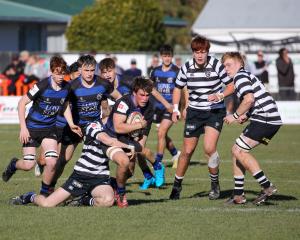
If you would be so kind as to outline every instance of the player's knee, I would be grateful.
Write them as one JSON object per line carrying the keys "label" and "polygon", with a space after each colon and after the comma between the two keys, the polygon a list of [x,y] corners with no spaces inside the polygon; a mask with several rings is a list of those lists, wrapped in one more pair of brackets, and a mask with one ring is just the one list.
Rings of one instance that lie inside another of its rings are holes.
{"label": "player's knee", "polygon": [[105,196],[104,196],[100,198],[95,198],[95,206],[100,207],[109,207],[113,206],[114,202],[114,196],[112,195],[107,195]]}
{"label": "player's knee", "polygon": [[164,130],[159,129],[158,132],[158,139],[165,139],[166,135],[166,131]]}
{"label": "player's knee", "polygon": [[180,158],[184,160],[190,160],[193,154],[194,150],[195,149],[191,150],[193,149],[188,149],[183,151],[182,150]]}
{"label": "player's knee", "polygon": [[35,159],[35,155],[29,154],[23,156],[24,161],[23,164],[23,170],[28,171],[32,169],[35,165],[36,163]]}
{"label": "player's knee", "polygon": [[232,152],[233,156],[235,156],[238,160],[239,158],[239,156],[245,153],[247,153],[253,148],[248,144],[247,144],[245,140],[240,136],[241,137],[237,138],[235,143],[233,147],[232,148]]}
{"label": "player's knee", "polygon": [[214,168],[218,167],[220,163],[220,159],[217,151],[215,152],[211,155],[209,156],[208,161],[208,167],[210,168]]}

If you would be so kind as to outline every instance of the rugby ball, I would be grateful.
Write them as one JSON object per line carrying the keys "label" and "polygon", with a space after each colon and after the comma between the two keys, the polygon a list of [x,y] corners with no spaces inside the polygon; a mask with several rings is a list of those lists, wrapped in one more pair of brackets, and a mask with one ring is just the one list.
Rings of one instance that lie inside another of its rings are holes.
{"label": "rugby ball", "polygon": [[[142,122],[143,117],[141,113],[136,111],[131,113],[130,114],[127,118],[126,123],[131,124]],[[130,136],[133,138],[139,137],[142,131],[142,129],[138,129],[138,130],[133,131],[129,133],[129,137]]]}

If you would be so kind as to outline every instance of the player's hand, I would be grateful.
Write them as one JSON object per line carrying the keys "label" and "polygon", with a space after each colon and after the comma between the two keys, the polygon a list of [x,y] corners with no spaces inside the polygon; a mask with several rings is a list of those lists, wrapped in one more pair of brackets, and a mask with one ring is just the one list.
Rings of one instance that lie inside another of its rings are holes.
{"label": "player's hand", "polygon": [[223,100],[224,98],[224,94],[222,93],[216,93],[212,94],[208,96],[208,101],[211,102],[219,102]]}
{"label": "player's hand", "polygon": [[147,121],[143,118],[141,122],[138,123],[138,126],[140,126],[136,129],[142,129],[146,127],[147,125]]}
{"label": "player's hand", "polygon": [[72,131],[81,137],[83,136],[82,132],[80,127],[76,125],[71,125],[70,128]]}
{"label": "player's hand", "polygon": [[135,147],[132,145],[127,145],[127,147],[125,147],[131,151],[126,153],[130,160],[134,158],[135,156],[136,151],[135,153]]}
{"label": "player's hand", "polygon": [[242,124],[248,120],[248,118],[246,114],[244,114],[240,116],[239,117],[237,120],[240,124]]}
{"label": "player's hand", "polygon": [[172,121],[175,123],[177,123],[180,118],[180,112],[178,111],[174,111],[173,109],[172,117]]}
{"label": "player's hand", "polygon": [[230,124],[237,121],[238,120],[234,118],[232,114],[230,114],[225,117],[223,118],[225,119],[223,119],[225,123]]}
{"label": "player's hand", "polygon": [[19,136],[19,141],[23,144],[25,144],[29,142],[30,136],[29,132],[27,128],[28,127],[23,127],[25,128],[21,128]]}

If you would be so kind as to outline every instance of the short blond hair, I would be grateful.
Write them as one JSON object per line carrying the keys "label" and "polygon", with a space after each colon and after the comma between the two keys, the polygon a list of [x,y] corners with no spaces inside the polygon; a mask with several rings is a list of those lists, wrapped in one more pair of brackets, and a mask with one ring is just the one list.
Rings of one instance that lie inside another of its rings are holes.
{"label": "short blond hair", "polygon": [[243,67],[245,65],[244,62],[242,55],[238,52],[228,52],[224,53],[221,60],[224,65],[225,60],[229,58],[230,59],[234,59],[240,62],[240,63]]}

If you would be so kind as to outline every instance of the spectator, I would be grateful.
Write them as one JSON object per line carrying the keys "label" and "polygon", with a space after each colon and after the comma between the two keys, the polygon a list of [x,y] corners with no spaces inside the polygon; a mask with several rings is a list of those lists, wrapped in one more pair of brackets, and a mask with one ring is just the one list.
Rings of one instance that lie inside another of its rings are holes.
{"label": "spectator", "polygon": [[132,77],[132,79],[135,77],[141,76],[142,75],[142,71],[141,70],[137,68],[137,63],[135,59],[132,59],[131,62],[131,67],[124,72],[125,77],[126,76],[128,76]]}
{"label": "spectator", "polygon": [[279,99],[282,100],[295,100],[294,81],[295,76],[294,72],[293,63],[291,59],[289,58],[288,54],[288,50],[285,48],[281,48],[279,51],[279,56],[276,60],[276,65],[278,73],[279,94]]}
{"label": "spectator", "polygon": [[121,79],[124,72],[124,69],[119,65],[117,63],[118,60],[116,56],[113,56],[112,59],[113,59],[115,63],[115,67],[116,73],[118,79]]}
{"label": "spectator", "polygon": [[181,57],[176,57],[175,60],[175,65],[179,68],[181,68],[182,64],[182,61]]}
{"label": "spectator", "polygon": [[152,57],[152,59],[150,64],[151,65],[147,67],[147,74],[149,77],[153,69],[159,66],[159,58],[157,54],[154,54]]}
{"label": "spectator", "polygon": [[22,66],[21,68],[20,63],[18,55],[13,55],[12,58],[12,62],[8,65],[6,67],[3,72],[3,74],[9,81],[8,90],[8,95],[15,94],[16,90],[15,84],[21,75],[23,71]]}
{"label": "spectator", "polygon": [[26,75],[26,79],[24,81],[25,84],[28,84],[34,81],[38,81],[41,79],[45,78],[47,75],[47,73],[44,68],[39,62],[39,57],[36,55],[31,55],[28,60],[25,67],[24,74]]}
{"label": "spectator", "polygon": [[[254,62],[257,73],[255,74],[259,80],[263,83],[266,89],[268,90],[269,86],[268,87],[269,82],[268,65],[271,63],[264,60],[264,55],[262,51],[260,49],[257,53],[257,61]],[[260,74],[259,71],[262,71]]]}

